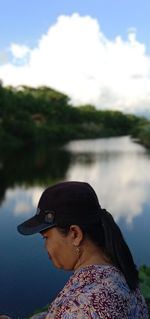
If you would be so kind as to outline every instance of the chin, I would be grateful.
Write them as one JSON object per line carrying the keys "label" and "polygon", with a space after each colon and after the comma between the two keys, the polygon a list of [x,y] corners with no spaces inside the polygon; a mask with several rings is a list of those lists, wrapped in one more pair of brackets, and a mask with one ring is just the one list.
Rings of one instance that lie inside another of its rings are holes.
{"label": "chin", "polygon": [[53,261],[52,260],[53,265],[58,269],[64,269],[63,266]]}
{"label": "chin", "polygon": [[62,265],[54,263],[52,264],[58,269],[60,269],[66,271],[71,271],[74,270],[69,267]]}

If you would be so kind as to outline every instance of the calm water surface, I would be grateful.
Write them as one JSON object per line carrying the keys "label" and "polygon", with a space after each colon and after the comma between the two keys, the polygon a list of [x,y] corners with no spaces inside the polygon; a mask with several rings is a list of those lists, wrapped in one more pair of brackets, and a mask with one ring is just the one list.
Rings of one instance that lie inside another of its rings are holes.
{"label": "calm water surface", "polygon": [[111,212],[121,228],[124,235],[132,251],[135,261],[138,266],[144,263],[150,265],[150,254],[149,250],[150,234],[149,228],[150,222],[150,153],[143,147],[131,141],[129,137],[122,137],[120,138],[113,138],[71,142],[58,149],[50,147],[50,150],[35,150],[18,152],[0,155],[0,313],[6,313],[10,315],[14,318],[24,318],[38,308],[43,306],[51,301],[63,286],[70,274],[60,270],[56,270],[48,259],[44,246],[43,241],[39,235],[29,236],[22,236],[17,233],[16,226],[24,220],[34,214],[38,200],[44,188],[56,182],[68,180],[75,180],[86,181],[92,184],[97,193],[100,202],[102,206],[107,208]]}

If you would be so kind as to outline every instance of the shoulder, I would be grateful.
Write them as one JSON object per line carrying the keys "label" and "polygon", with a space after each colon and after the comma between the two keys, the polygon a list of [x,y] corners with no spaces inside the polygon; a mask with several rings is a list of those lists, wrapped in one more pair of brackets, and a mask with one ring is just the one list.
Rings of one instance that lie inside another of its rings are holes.
{"label": "shoulder", "polygon": [[95,310],[88,300],[87,296],[84,296],[84,294],[80,294],[82,295],[74,296],[69,296],[63,299],[61,304],[57,305],[52,305],[52,307],[50,307],[49,312],[46,318],[47,319],[53,319],[51,318],[60,319],[89,319],[89,318],[93,319],[97,319],[101,318],[97,315]]}
{"label": "shoulder", "polygon": [[99,267],[90,266],[75,273],[70,279],[64,288],[53,303],[51,305],[49,309],[49,318],[53,318],[60,319],[58,318],[69,319],[83,318],[84,319],[89,318],[93,319],[100,318],[101,314],[104,316],[108,310],[110,313],[115,312],[115,307],[117,303],[116,286],[113,289],[112,281],[110,278],[110,274],[113,270],[108,267],[104,269]]}
{"label": "shoulder", "polygon": [[117,268],[112,266],[108,267],[90,266],[75,273],[70,279],[64,288],[55,300],[51,305],[49,309],[49,319],[55,318],[56,319],[74,319],[81,318],[85,319],[90,318],[92,319],[105,318],[112,316],[114,318],[125,318],[129,312],[133,310],[135,313],[135,304],[139,303],[139,308],[143,313],[143,309],[142,303],[139,302],[134,294],[132,294],[123,276]]}

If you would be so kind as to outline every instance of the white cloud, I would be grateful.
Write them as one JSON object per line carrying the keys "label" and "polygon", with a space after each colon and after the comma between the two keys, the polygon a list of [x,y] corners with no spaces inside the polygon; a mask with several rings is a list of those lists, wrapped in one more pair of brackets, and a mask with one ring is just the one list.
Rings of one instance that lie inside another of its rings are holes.
{"label": "white cloud", "polygon": [[15,85],[25,84],[33,86],[46,85],[66,93],[70,96],[74,104],[92,103],[101,108],[117,108],[123,110],[134,112],[136,110],[149,110],[150,102],[150,57],[146,53],[146,47],[136,39],[136,33],[135,29],[129,29],[126,40],[122,39],[118,34],[115,39],[109,39],[103,34],[97,21],[89,16],[82,17],[77,14],[71,16],[60,16],[55,24],[49,28],[48,32],[39,39],[37,47],[30,49],[25,46],[13,44],[11,47],[11,51],[16,59],[23,58],[28,54],[28,60],[21,66],[11,63],[3,64],[0,68],[0,76],[4,83]]}
{"label": "white cloud", "polygon": [[20,45],[18,44],[12,43],[10,47],[10,50],[13,55],[16,59],[20,59],[24,57],[30,52],[30,48],[28,48],[28,47],[24,45]]}

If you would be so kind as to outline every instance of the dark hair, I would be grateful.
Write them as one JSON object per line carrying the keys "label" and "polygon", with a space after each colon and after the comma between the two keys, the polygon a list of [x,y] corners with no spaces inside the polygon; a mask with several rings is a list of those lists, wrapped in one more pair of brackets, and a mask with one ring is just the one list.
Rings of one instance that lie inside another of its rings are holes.
{"label": "dark hair", "polygon": [[[126,280],[128,285],[131,290],[135,290],[138,286],[138,271],[135,264],[131,253],[129,248],[124,239],[120,229],[114,220],[111,214],[104,209],[101,209],[100,216],[100,221],[97,223],[93,223],[90,225],[79,225],[83,232],[85,236],[86,236],[104,251],[104,252],[111,260],[112,264],[116,266],[123,274]],[[65,235],[69,232],[70,225],[59,224],[58,227]]]}

